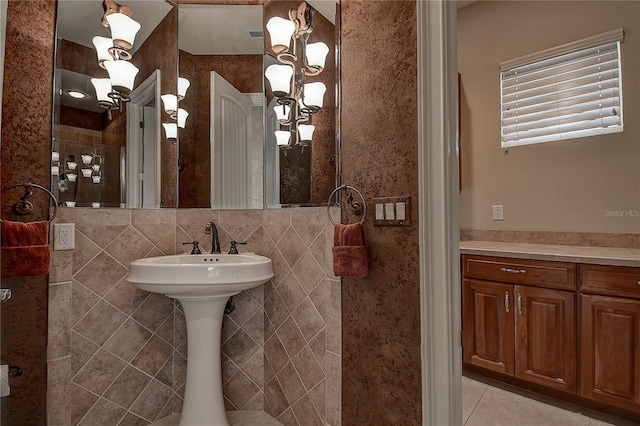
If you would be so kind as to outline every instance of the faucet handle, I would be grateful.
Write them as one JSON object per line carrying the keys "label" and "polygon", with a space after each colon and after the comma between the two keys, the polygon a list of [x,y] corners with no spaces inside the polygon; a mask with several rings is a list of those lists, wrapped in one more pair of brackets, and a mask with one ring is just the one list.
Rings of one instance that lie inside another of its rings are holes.
{"label": "faucet handle", "polygon": [[182,245],[194,245],[190,254],[202,254],[202,253],[199,247],[199,241],[195,240],[196,241],[188,242],[183,242]]}
{"label": "faucet handle", "polygon": [[237,244],[245,245],[248,243],[244,242],[231,241],[231,246],[229,251],[228,254],[238,254]]}

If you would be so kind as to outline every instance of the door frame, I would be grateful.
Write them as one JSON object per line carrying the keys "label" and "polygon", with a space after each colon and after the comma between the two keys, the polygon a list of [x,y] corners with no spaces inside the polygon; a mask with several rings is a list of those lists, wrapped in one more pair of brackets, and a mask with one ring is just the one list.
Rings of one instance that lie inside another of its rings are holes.
{"label": "door frame", "polygon": [[[155,99],[155,111],[156,121],[154,130],[156,146],[156,164],[161,165],[161,130],[160,132],[162,107],[160,103],[161,89],[161,71],[157,68],[148,78],[131,92],[130,96],[131,100],[127,106],[127,145],[126,194],[126,208],[143,207],[139,204],[142,200],[140,192],[139,178],[141,157],[139,144],[141,131],[138,123],[143,119],[144,108],[150,101]],[[161,191],[161,167],[156,167],[154,179],[156,183],[155,192],[155,208],[160,207]]]}
{"label": "door frame", "polygon": [[461,346],[461,318],[458,209],[458,163],[456,142],[457,130],[457,85],[456,2],[450,1],[417,0],[418,60],[418,133],[420,278],[422,381],[422,425],[462,425]]}

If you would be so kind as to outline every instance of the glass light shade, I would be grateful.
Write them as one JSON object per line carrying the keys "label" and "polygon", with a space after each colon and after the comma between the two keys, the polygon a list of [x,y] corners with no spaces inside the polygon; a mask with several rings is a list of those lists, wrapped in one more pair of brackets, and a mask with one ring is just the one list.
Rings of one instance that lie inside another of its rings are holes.
{"label": "glass light shade", "polygon": [[180,77],[179,79],[178,77],[178,99],[181,100],[185,98],[188,87],[189,88],[190,84],[189,80],[185,78]]}
{"label": "glass light shade", "polygon": [[107,107],[114,104],[113,100],[107,95],[112,92],[111,80],[108,78],[102,78],[100,79],[96,78],[92,78],[91,82],[94,87],[96,91],[96,97],[100,105]]}
{"label": "glass light shade", "polygon": [[100,183],[101,179],[101,176],[96,176],[98,175],[92,177],[92,179],[93,183],[96,184]]}
{"label": "glass light shade", "polygon": [[291,79],[293,75],[293,67],[286,65],[281,65],[274,64],[267,67],[265,74],[270,84],[273,94],[278,97],[286,96],[290,92]]}
{"label": "glass light shade", "polygon": [[93,156],[91,155],[86,154],[82,154],[81,157],[83,164],[87,165],[91,163],[93,159]]}
{"label": "glass light shade", "polygon": [[321,42],[307,44],[305,53],[307,62],[308,65],[322,69],[324,68],[327,55],[329,51],[328,47],[325,43]]}
{"label": "glass light shade", "polygon": [[106,16],[107,23],[108,22],[114,44],[125,49],[131,49],[133,46],[136,34],[140,30],[141,26],[140,24],[128,16],[121,13],[114,13]]}
{"label": "glass light shade", "polygon": [[326,91],[326,87],[323,82],[304,83],[304,99],[303,101],[305,105],[314,108],[322,108],[324,95]]}
{"label": "glass light shade", "polygon": [[98,172],[100,169],[100,164],[94,164],[92,167],[93,171]]}
{"label": "glass light shade", "polygon": [[301,124],[299,125],[298,126],[298,130],[301,142],[302,141],[311,141],[312,139],[313,134],[315,130],[315,126],[313,125]]}
{"label": "glass light shade", "polygon": [[186,120],[189,115],[189,114],[185,109],[179,108],[178,111],[177,120],[179,129],[180,128],[184,128],[186,124]]}
{"label": "glass light shade", "polygon": [[113,39],[99,36],[95,36],[92,40],[97,52],[98,64],[103,68],[105,68],[102,62],[109,61],[113,61],[114,59],[107,49],[113,47]]}
{"label": "glass light shade", "polygon": [[95,208],[100,208],[100,202],[92,202],[92,207]]}
{"label": "glass light shade", "polygon": [[174,114],[178,109],[178,99],[176,95],[170,94],[163,94],[165,95],[161,95],[161,97],[164,107],[165,112],[170,115]]}
{"label": "glass light shade", "polygon": [[67,161],[67,168],[70,170],[75,170],[77,167],[77,163],[73,161]]}
{"label": "glass light shade", "polygon": [[279,146],[284,146],[288,145],[291,137],[291,132],[287,131],[280,131],[280,130],[274,132],[276,137],[278,147]]}
{"label": "glass light shade", "polygon": [[167,139],[177,139],[177,132],[178,127],[176,123],[162,123],[163,127],[164,127]]}
{"label": "glass light shade", "polygon": [[83,177],[87,178],[91,177],[92,173],[92,169],[88,168],[83,168],[81,170]]}
{"label": "glass light shade", "polygon": [[74,201],[65,201],[65,205],[68,207],[74,207],[76,206],[76,202]]}
{"label": "glass light shade", "polygon": [[59,176],[59,166],[52,166],[51,169],[51,174],[54,176]]}
{"label": "glass light shade", "polygon": [[274,107],[274,110],[276,114],[277,120],[282,121],[287,121],[289,120],[290,112],[290,107],[286,105],[278,105]]}
{"label": "glass light shade", "polygon": [[279,17],[272,17],[266,24],[267,31],[269,32],[272,50],[276,53],[280,53],[290,48],[291,38],[295,30],[295,24],[290,20]]}
{"label": "glass light shade", "polygon": [[51,157],[52,162],[58,162],[60,158],[59,152],[53,151],[52,154],[52,159]]}
{"label": "glass light shade", "polygon": [[66,174],[69,181],[72,182],[76,182],[77,178],[77,174],[67,173],[69,174]]}
{"label": "glass light shade", "polygon": [[126,94],[130,93],[133,88],[136,76],[139,70],[134,65],[127,61],[123,60],[104,62],[105,67],[109,75],[113,89]]}

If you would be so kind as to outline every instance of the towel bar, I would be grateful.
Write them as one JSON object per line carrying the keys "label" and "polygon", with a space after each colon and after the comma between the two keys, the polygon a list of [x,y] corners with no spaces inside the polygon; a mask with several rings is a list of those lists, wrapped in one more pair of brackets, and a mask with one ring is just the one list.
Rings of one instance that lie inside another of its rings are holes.
{"label": "towel bar", "polygon": [[[53,203],[53,207],[54,207],[52,216],[47,220],[50,222],[57,216],[57,200],[52,192],[40,185],[31,183],[23,183],[10,186],[1,190],[0,193],[19,187],[24,187],[24,194],[20,197],[20,201],[14,204],[13,208],[14,212],[20,215],[27,215],[33,211],[33,204],[27,200],[34,194],[31,188],[35,188],[47,193]],[[2,222],[1,217],[0,222]]]}
{"label": "towel bar", "polygon": [[[343,190],[347,190],[348,192],[347,202],[351,207],[355,215],[362,215],[362,219],[360,220],[360,224],[364,223],[366,216],[366,203],[365,199],[361,193],[354,187],[346,184],[338,186],[334,189],[328,198],[327,212],[330,222],[335,225],[335,223],[332,219],[330,209],[331,205],[331,201],[333,197],[338,191]],[[362,201],[362,203],[353,200],[353,194],[348,190],[353,190],[358,194]],[[337,194],[336,196],[336,202],[338,206],[341,206],[338,200]]]}

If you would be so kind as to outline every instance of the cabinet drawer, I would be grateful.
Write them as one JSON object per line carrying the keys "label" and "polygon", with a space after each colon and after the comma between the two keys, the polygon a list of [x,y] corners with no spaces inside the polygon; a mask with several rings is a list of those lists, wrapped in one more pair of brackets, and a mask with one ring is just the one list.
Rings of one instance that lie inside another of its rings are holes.
{"label": "cabinet drawer", "polygon": [[588,293],[635,298],[640,300],[640,268],[632,267],[613,266],[581,264],[579,271],[580,291]]}
{"label": "cabinet drawer", "polygon": [[472,255],[462,255],[463,277],[482,279],[501,282],[571,290],[576,290],[576,265],[571,263],[519,259]]}

